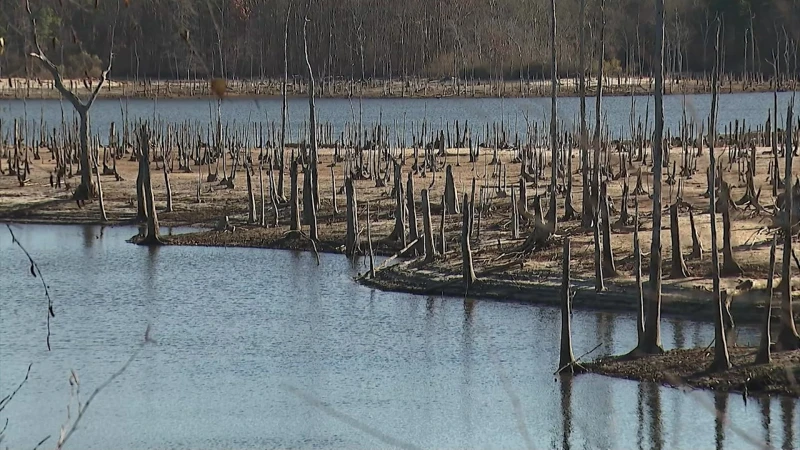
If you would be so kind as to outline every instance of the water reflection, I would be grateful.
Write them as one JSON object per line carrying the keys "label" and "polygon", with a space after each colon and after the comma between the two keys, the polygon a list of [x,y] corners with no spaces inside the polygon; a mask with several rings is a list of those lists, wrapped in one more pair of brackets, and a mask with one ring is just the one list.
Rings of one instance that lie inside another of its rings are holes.
{"label": "water reflection", "polygon": [[768,396],[764,396],[759,399],[759,401],[762,417],[761,421],[763,432],[763,442],[765,443],[765,447],[769,449],[773,449],[770,429],[771,421],[771,398]]}
{"label": "water reflection", "polygon": [[719,391],[714,391],[715,427],[715,449],[720,450],[724,449],[725,432],[727,421],[728,401],[729,395]]}
{"label": "water reflection", "polygon": [[573,380],[574,376],[570,374],[559,375],[560,383],[561,404],[560,402],[562,417],[562,425],[561,429],[562,441],[562,449],[567,450],[571,448],[570,444],[571,440],[572,424],[572,398]]}
{"label": "water reflection", "polygon": [[782,425],[784,436],[782,449],[792,449],[797,443],[794,436],[794,427],[798,426],[798,423],[794,417],[796,402],[789,398],[783,396],[780,400],[781,412],[783,427]]}
{"label": "water reflection", "polygon": [[650,430],[650,440],[652,444],[652,448],[659,450],[664,448],[664,441],[662,431],[662,414],[660,386],[655,383],[642,383],[644,387],[645,406],[650,423],[649,432]]}

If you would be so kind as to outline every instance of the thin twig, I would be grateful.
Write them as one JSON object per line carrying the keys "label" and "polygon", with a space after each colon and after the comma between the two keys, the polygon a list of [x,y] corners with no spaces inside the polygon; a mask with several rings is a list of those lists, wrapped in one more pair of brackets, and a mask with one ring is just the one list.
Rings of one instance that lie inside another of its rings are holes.
{"label": "thin twig", "polygon": [[50,321],[51,317],[55,317],[53,307],[53,303],[49,293],[49,288],[38,265],[34,260],[30,254],[16,237],[10,225],[6,224],[7,228],[12,238],[12,243],[17,245],[24,253],[28,259],[31,265],[30,268],[30,272],[34,277],[38,277],[41,282],[44,289],[45,296],[48,301],[46,318],[47,328],[46,344],[49,352],[51,350],[50,341],[51,332],[50,329]]}
{"label": "thin twig", "polygon": [[10,402],[17,393],[28,380],[32,364],[29,364],[26,374],[24,378],[13,392],[9,395],[0,400],[0,411],[2,411]]}

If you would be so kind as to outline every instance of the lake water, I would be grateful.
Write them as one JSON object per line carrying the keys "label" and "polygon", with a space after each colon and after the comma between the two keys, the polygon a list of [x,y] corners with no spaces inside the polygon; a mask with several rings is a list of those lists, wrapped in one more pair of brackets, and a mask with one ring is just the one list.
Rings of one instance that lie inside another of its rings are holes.
{"label": "lake water", "polygon": [[[45,347],[45,300],[39,279],[31,277],[26,258],[4,227],[0,232],[0,392],[5,396],[21,380],[28,364],[33,363],[30,379],[0,417],[10,419],[4,447],[31,448],[46,435],[54,435],[44,447],[53,448],[70,399],[69,372],[74,368],[80,379],[82,400],[126,361],[150,325],[157,344],[146,346],[125,372],[97,396],[67,447],[85,449],[425,448],[790,448],[800,443],[800,403],[789,399],[758,400],[699,391],[690,392],[643,383],[589,375],[557,380],[552,374],[556,367],[560,321],[558,309],[521,304],[381,292],[354,284],[351,277],[365,268],[337,255],[322,254],[319,267],[312,254],[258,249],[181,247],[142,248],[124,242],[137,230],[121,227],[13,225],[13,230],[41,267],[55,304],[50,353]],[[631,315],[576,311],[573,318],[574,349],[577,356],[603,343],[597,354],[630,350],[635,340],[635,319]],[[665,347],[706,346],[714,333],[710,324],[663,319],[662,330]],[[713,405],[727,408],[726,422],[716,418]],[[740,340],[753,341],[754,330],[742,329]]]}
{"label": "lake water", "polygon": [[[455,120],[469,123],[475,139],[483,135],[487,123],[504,122],[512,140],[517,132],[523,137],[526,133],[526,123],[540,122],[540,130],[546,134],[549,126],[550,98],[502,98],[385,99],[365,99],[360,103],[355,99],[320,99],[316,100],[318,122],[332,124],[336,137],[345,130],[345,123],[357,124],[360,116],[364,126],[380,122],[391,127],[394,133],[402,133],[405,120],[409,146],[414,122],[419,136],[420,123],[424,120],[430,123],[428,132],[442,130],[449,121],[452,133]],[[90,117],[92,128],[105,143],[111,122],[122,123],[123,114],[130,120],[145,119],[206,124],[216,120],[217,100],[200,99],[130,100],[100,100],[93,106]],[[50,130],[62,122],[62,114],[70,121],[73,114],[71,104],[56,100],[1,100],[0,105],[0,119],[5,123],[3,133],[9,132],[14,119],[26,117],[30,137],[38,133],[38,123],[44,120]],[[769,93],[722,94],[719,103],[718,122],[721,133],[728,122],[744,121],[753,128],[764,125],[773,104],[773,95]],[[224,122],[241,124],[254,121],[280,124],[281,98],[257,99],[230,98],[222,102],[222,118]],[[665,127],[677,136],[683,117],[685,103],[687,120],[708,121],[711,95],[665,95]],[[614,96],[603,99],[604,120],[613,136],[630,136],[631,98]],[[289,141],[297,141],[298,130],[308,118],[308,101],[302,97],[289,100]],[[579,97],[559,98],[558,108],[559,120],[569,126],[579,119]],[[638,95],[634,100],[634,116],[653,123],[653,98]],[[779,122],[785,122],[786,107],[794,93],[784,92],[778,95]],[[594,97],[587,100],[588,124],[594,126]]]}

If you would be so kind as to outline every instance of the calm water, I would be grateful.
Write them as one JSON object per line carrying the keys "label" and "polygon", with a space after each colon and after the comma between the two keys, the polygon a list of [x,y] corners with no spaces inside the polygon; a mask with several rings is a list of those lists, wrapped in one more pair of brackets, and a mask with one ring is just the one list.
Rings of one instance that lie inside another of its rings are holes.
{"label": "calm water", "polygon": [[[362,122],[365,126],[379,122],[396,128],[392,133],[402,133],[404,120],[406,134],[411,137],[413,121],[418,127],[422,120],[430,122],[432,127],[443,128],[445,122],[468,121],[473,130],[473,138],[484,134],[485,124],[504,121],[510,133],[525,135],[526,123],[549,123],[550,98],[504,99],[495,98],[481,99],[447,98],[443,99],[364,99],[361,105]],[[111,122],[122,123],[123,112],[130,121],[142,118],[178,122],[188,121],[207,124],[216,116],[217,100],[174,99],[170,100],[98,100],[91,111],[91,125],[105,143]],[[2,100],[0,104],[0,120],[7,124],[14,119],[27,117],[30,136],[38,132],[38,124],[43,118],[49,129],[60,124],[62,115],[71,120],[72,110],[69,103],[56,100]],[[719,127],[739,119],[752,126],[764,125],[773,103],[772,93],[722,94],[719,104]],[[222,102],[222,119],[229,122],[243,123],[253,121],[274,122],[279,126],[282,100],[278,99],[227,99]],[[710,108],[710,95],[665,96],[665,125],[675,136],[682,121],[685,100],[687,121],[694,117],[696,122],[707,120]],[[316,103],[318,110],[318,122],[332,123],[337,137],[344,130],[346,123],[359,123],[359,99],[319,99]],[[631,97],[606,97],[603,101],[604,118],[613,136],[630,135]],[[295,141],[299,129],[308,116],[308,101],[302,97],[289,100],[290,140]],[[567,97],[559,99],[559,120],[571,125],[579,116],[579,98]],[[653,123],[653,99],[645,96],[635,97],[635,116]],[[793,93],[779,93],[778,102],[779,119],[784,121],[786,107]],[[593,126],[594,98],[587,100],[588,123]],[[6,124],[4,133],[8,133],[11,127]],[[539,130],[547,131],[549,124]]]}
{"label": "calm water", "polygon": [[[29,361],[34,363],[29,382],[3,414],[10,419],[6,446],[31,449],[42,437],[57,433],[67,414],[69,369],[80,374],[82,400],[128,358],[149,323],[159,344],[146,347],[125,373],[96,398],[69,446],[84,449],[130,448],[141,449],[391,448],[389,438],[404,442],[408,448],[745,448],[762,445],[787,449],[800,443],[800,404],[792,400],[750,401],[745,405],[741,397],[692,392],[589,375],[562,382],[553,378],[560,321],[557,309],[517,304],[377,292],[354,284],[351,277],[362,268],[337,255],[323,255],[320,267],[311,254],[254,249],[169,247],[151,250],[124,243],[135,228],[15,225],[16,234],[38,262],[52,290],[55,305],[51,353],[45,349],[44,300],[39,280],[30,276],[25,258],[5,229],[0,230],[0,390],[4,394],[19,382]],[[573,326],[577,356],[602,343],[601,353],[626,351],[633,345],[635,320],[631,316],[575,311]],[[666,347],[708,345],[713,333],[711,325],[664,320],[662,329]],[[716,421],[713,407],[726,405],[728,422]],[[743,330],[741,340],[753,339],[753,330]]]}

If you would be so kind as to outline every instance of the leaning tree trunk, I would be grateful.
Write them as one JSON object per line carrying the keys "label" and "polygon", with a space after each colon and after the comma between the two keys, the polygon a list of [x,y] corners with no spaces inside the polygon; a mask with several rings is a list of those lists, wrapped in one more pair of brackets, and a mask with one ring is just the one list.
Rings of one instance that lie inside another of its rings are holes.
{"label": "leaning tree trunk", "polygon": [[404,218],[406,214],[405,200],[406,200],[403,194],[403,188],[401,168],[399,163],[395,161],[393,169],[394,177],[394,186],[393,190],[395,199],[395,221],[394,228],[389,238],[400,242],[401,248],[405,248],[406,244],[405,225]]}
{"label": "leaning tree trunk", "polygon": [[[105,208],[102,187],[100,177],[100,171],[98,168],[97,163],[95,160],[94,165],[96,181],[96,189],[98,197],[98,201],[100,210],[101,222],[107,222],[108,220]],[[168,199],[168,205],[172,202]]]}
{"label": "leaning tree trunk", "polygon": [[771,342],[770,337],[771,315],[773,295],[774,273],[776,257],[777,234],[773,238],[770,250],[769,271],[769,275],[767,281],[767,286],[768,300],[766,305],[761,339],[755,361],[756,364],[769,364],[771,361]]}
{"label": "leaning tree trunk", "polygon": [[476,276],[474,270],[472,252],[470,242],[470,229],[472,210],[469,204],[468,194],[464,192],[462,207],[462,226],[461,245],[462,255],[463,277],[466,294],[476,281]]}
{"label": "leaning tree trunk", "polygon": [[551,24],[550,33],[551,55],[551,105],[550,128],[551,171],[551,187],[549,206],[547,221],[547,225],[551,233],[556,233],[558,217],[557,210],[557,197],[558,159],[557,110],[558,80],[556,49],[556,0],[551,0]]}
{"label": "leaning tree trunk", "polygon": [[692,252],[690,257],[694,259],[702,259],[703,253],[703,247],[698,235],[694,220],[693,211],[690,206],[689,212],[690,226],[691,230],[692,244]]}
{"label": "leaning tree trunk", "polygon": [[664,120],[663,115],[663,86],[664,72],[663,67],[664,45],[664,0],[656,0],[656,52],[654,60],[655,68],[655,132],[652,143],[653,159],[653,202],[652,215],[653,225],[651,247],[649,277],[650,282],[649,297],[646,320],[644,341],[638,350],[644,353],[663,353],[660,332],[661,292],[662,258],[661,253],[662,207],[662,171],[663,149],[662,150]]}
{"label": "leaning tree trunk", "polygon": [[317,129],[315,109],[315,80],[309,58],[306,34],[306,26],[309,21],[305,21],[303,27],[303,37],[305,61],[308,70],[309,82],[308,90],[309,104],[309,136],[311,148],[311,154],[310,163],[306,169],[311,171],[310,186],[310,191],[312,202],[312,214],[316,215],[315,210],[319,208],[320,202],[318,184],[318,145],[316,133]]}
{"label": "leaning tree trunk", "polygon": [[678,204],[677,202],[670,205],[670,227],[671,239],[672,265],[670,274],[670,278],[675,279],[683,279],[689,277],[689,272],[686,266],[685,261],[681,252],[681,244],[678,215]]}
{"label": "leaning tree trunk", "polygon": [[800,348],[800,341],[793,315],[791,292],[792,288],[791,269],[792,245],[792,226],[794,222],[794,216],[792,174],[793,139],[792,134],[793,105],[791,101],[787,109],[787,123],[785,140],[786,144],[785,156],[785,200],[784,204],[785,212],[782,230],[784,240],[783,245],[782,270],[782,279],[779,286],[782,294],[781,309],[781,325],[776,344],[781,350],[792,350]]}
{"label": "leaning tree trunk", "polygon": [[166,207],[165,212],[173,212],[172,190],[169,175],[169,170],[167,166],[166,159],[162,166],[164,177],[165,182],[166,198]]}
{"label": "leaning tree trunk", "polygon": [[711,366],[712,370],[720,371],[727,370],[731,367],[727,346],[727,340],[723,318],[723,301],[720,289],[720,279],[716,214],[716,190],[714,186],[717,179],[716,170],[715,142],[716,138],[716,119],[719,55],[719,25],[718,23],[715,45],[715,61],[712,73],[712,90],[711,113],[709,123],[710,146],[709,151],[710,162],[709,166],[711,183],[709,187],[710,199],[710,215],[713,291],[715,306],[715,346],[714,359]]}
{"label": "leaning tree trunk", "polygon": [[150,135],[146,125],[142,125],[140,129],[140,143],[141,147],[139,165],[142,176],[143,192],[146,205],[147,217],[147,224],[145,237],[139,241],[139,245],[159,245],[163,244],[159,231],[159,225],[152,188],[149,163],[150,157]]}
{"label": "leaning tree trunk", "polygon": [[[600,200],[600,169],[602,114],[602,98],[604,55],[605,14],[604,10],[605,0],[601,0],[601,20],[600,37],[598,57],[597,91],[595,105],[595,126],[593,140],[593,146],[594,156],[593,160],[591,189],[592,197],[592,208],[599,210],[602,206]],[[599,219],[600,215],[596,213],[596,217]]]}

